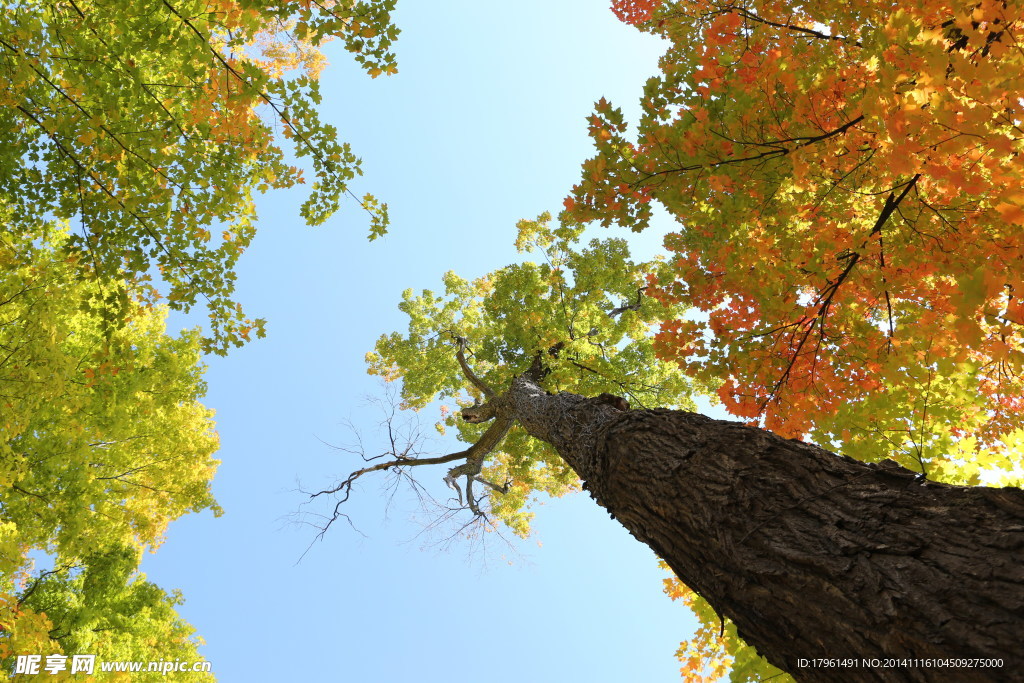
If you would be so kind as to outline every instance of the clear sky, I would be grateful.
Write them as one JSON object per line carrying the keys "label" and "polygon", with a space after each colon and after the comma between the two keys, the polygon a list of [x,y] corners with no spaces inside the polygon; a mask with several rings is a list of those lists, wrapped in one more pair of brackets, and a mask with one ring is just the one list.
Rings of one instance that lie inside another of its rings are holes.
{"label": "clear sky", "polygon": [[[250,315],[268,318],[268,338],[209,362],[207,405],[216,409],[223,461],[213,486],[226,515],[192,515],[172,524],[164,547],[144,561],[143,570],[160,586],[185,592],[183,614],[208,642],[203,651],[221,681],[355,681],[364,682],[517,681],[659,682],[680,680],[673,652],[695,627],[687,610],[664,597],[655,556],[583,494],[537,507],[534,538],[507,547],[496,541],[484,549],[457,542],[440,549],[419,533],[429,520],[401,490],[389,507],[376,479],[356,489],[347,510],[366,537],[338,525],[299,562],[316,530],[288,523],[304,499],[298,488],[321,488],[356,467],[354,461],[320,442],[346,442],[345,419],[365,429],[368,440],[378,416],[362,399],[384,391],[365,371],[363,357],[380,334],[405,327],[396,305],[404,288],[437,288],[446,269],[472,278],[519,259],[512,245],[516,220],[559,208],[590,150],[585,121],[594,101],[606,96],[636,122],[642,84],[655,70],[661,44],[616,20],[604,2],[526,0],[513,4],[458,1],[427,3],[400,0],[396,21],[400,27],[398,76],[370,80],[337,50],[322,78],[323,112],[364,161],[365,175],[353,189],[372,192],[391,206],[392,227],[386,239],[366,243],[366,220],[351,204],[324,226],[308,229],[297,217],[302,191],[267,194],[261,203],[260,233],[240,265],[238,295]],[[442,471],[426,470],[424,482],[440,492]],[[640,250],[653,252],[661,238],[653,233],[640,239]],[[423,415],[428,431],[436,416]],[[454,444],[436,443],[438,454]]]}

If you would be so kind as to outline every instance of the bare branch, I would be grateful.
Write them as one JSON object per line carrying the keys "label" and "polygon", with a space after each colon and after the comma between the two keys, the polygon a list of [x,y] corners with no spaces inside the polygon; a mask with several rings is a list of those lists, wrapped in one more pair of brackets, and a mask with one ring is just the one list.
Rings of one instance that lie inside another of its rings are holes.
{"label": "bare branch", "polygon": [[60,567],[56,567],[51,570],[43,571],[35,578],[31,584],[22,594],[17,601],[19,608],[26,600],[30,598],[39,585],[45,581],[50,576],[82,567],[82,565],[69,563]]}
{"label": "bare branch", "polygon": [[352,483],[361,477],[372,472],[387,470],[394,467],[402,467],[441,464],[458,460],[465,459],[471,451],[472,447],[463,451],[442,456],[426,458],[414,458],[399,456],[392,460],[381,463],[352,472],[347,478],[335,486],[309,495],[309,499],[313,499],[325,495],[342,494],[341,504],[346,501],[350,493]]}
{"label": "bare branch", "polygon": [[[458,491],[459,507],[467,507],[477,516],[483,516],[471,491],[472,478],[479,476],[486,457],[503,439],[514,421],[508,419],[499,419],[491,425],[477,441],[465,450],[436,457],[417,457],[413,442],[400,448],[391,425],[392,415],[385,422],[389,452],[367,458],[360,445],[358,451],[347,448],[340,449],[361,455],[365,462],[387,457],[384,461],[354,471],[334,486],[308,494],[308,501],[327,496],[335,496],[335,504],[329,513],[322,516],[323,522],[315,525],[320,529],[315,539],[321,539],[334,522],[341,518],[351,521],[341,510],[342,505],[349,500],[353,484],[362,477],[371,473],[392,470],[401,478],[406,480],[416,487],[415,479],[408,474],[409,468],[427,465],[435,465],[460,461],[464,462],[450,469],[444,480],[451,487]],[[467,478],[467,501],[463,501],[461,488],[453,482],[462,475]],[[499,492],[502,487],[485,482]]]}

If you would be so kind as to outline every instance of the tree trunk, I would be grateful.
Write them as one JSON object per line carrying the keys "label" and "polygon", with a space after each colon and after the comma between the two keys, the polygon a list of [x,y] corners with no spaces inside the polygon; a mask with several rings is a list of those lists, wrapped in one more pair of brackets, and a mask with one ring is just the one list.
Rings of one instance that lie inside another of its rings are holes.
{"label": "tree trunk", "polygon": [[[553,444],[601,506],[669,564],[681,580],[737,625],[739,635],[775,665],[802,681],[1024,681],[1024,492],[1015,488],[958,487],[923,480],[891,461],[870,465],[758,429],[682,411],[660,410],[618,410],[597,400],[564,393],[551,396],[521,376],[508,394],[515,416],[531,435]],[[889,659],[1002,659],[1001,667],[942,667],[935,662],[885,662]]]}

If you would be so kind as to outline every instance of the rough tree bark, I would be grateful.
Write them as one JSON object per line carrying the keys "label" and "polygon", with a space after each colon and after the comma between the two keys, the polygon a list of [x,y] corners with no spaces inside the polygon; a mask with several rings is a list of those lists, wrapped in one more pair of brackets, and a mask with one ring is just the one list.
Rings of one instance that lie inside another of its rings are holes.
{"label": "rough tree bark", "polygon": [[[959,487],[926,481],[894,463],[867,464],[761,430],[686,412],[666,410],[619,410],[603,402],[565,393],[550,396],[525,375],[493,403],[499,416],[516,420],[533,436],[552,444],[579,476],[598,503],[671,566],[680,579],[736,624],[740,635],[771,662],[801,681],[1024,681],[1024,494],[1016,488]],[[1002,658],[1002,668],[799,668],[798,659],[824,658]]]}

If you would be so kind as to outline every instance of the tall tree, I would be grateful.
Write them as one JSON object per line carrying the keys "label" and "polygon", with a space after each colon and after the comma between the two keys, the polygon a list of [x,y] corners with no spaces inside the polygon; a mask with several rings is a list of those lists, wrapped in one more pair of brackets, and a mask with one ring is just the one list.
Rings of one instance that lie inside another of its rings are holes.
{"label": "tall tree", "polygon": [[[646,543],[772,664],[797,673],[798,658],[833,657],[840,652],[858,658],[858,669],[806,671],[809,680],[923,680],[930,670],[909,668],[882,674],[860,666],[860,657],[1002,657],[1002,676],[1024,659],[1017,634],[1024,624],[1024,494],[1018,489],[970,488],[927,481],[890,460],[867,464],[753,427],[657,406],[659,402],[687,406],[686,392],[707,387],[687,383],[674,364],[656,360],[648,333],[652,325],[685,311],[647,298],[636,279],[644,272],[659,273],[671,264],[631,262],[622,240],[595,241],[586,249],[573,248],[581,229],[569,223],[553,228],[545,217],[521,223],[519,244],[539,246],[545,262],[510,266],[471,283],[448,273],[445,294],[407,292],[401,308],[411,317],[408,333],[383,336],[368,358],[371,372],[402,382],[404,407],[422,408],[435,398],[457,398],[460,415],[441,409],[469,447],[447,455],[423,456],[401,445],[313,497],[333,498],[328,524],[341,516],[354,482],[371,473],[391,471],[406,475],[425,465],[446,465],[446,480],[474,519],[484,524],[503,522],[523,534],[522,505],[538,491],[560,493],[578,482],[638,539]],[[779,671],[753,662],[752,672]]]}
{"label": "tall tree", "polygon": [[[592,394],[621,395],[639,406],[670,405],[692,408],[691,385],[675,367],[655,359],[650,331],[666,309],[681,314],[679,306],[668,308],[646,297],[639,274],[659,267],[655,261],[638,264],[631,260],[627,244],[621,239],[594,240],[582,249],[574,244],[584,230],[577,224],[553,224],[548,213],[519,223],[516,247],[523,253],[537,252],[541,262],[514,264],[470,282],[451,272],[444,275],[444,293],[405,291],[400,307],[410,318],[408,333],[382,336],[367,358],[370,373],[391,380],[402,378],[402,408],[420,409],[436,399],[455,401],[458,411],[442,405],[438,430],[456,429],[460,439],[476,446],[440,462],[455,462],[445,479],[479,521],[499,520],[523,537],[529,533],[529,501],[538,491],[558,496],[576,487],[576,476],[556,452],[529,436],[510,419],[497,419],[489,428],[483,425],[495,416],[489,409],[480,410],[496,393],[534,363],[544,364],[546,387]],[[347,494],[353,480],[366,473],[388,469],[381,463],[354,474],[336,492]]]}
{"label": "tall tree", "polygon": [[[566,204],[576,218],[645,229],[656,201],[678,222],[664,244],[674,254],[672,274],[651,279],[650,296],[699,308],[706,315],[665,321],[657,338],[658,356],[674,360],[691,376],[720,381],[719,396],[730,413],[789,437],[804,437],[860,460],[875,462],[890,458],[930,479],[961,484],[1019,484],[1024,441],[1024,360],[1021,264],[1024,260],[1023,130],[1024,64],[1019,46],[1023,5],[1015,1],[814,4],[753,0],[622,0],[612,3],[620,18],[669,41],[659,75],[647,83],[642,101],[644,115],[636,135],[629,135],[619,110],[602,100],[589,122],[597,151]],[[688,650],[710,652],[708,639]]]}
{"label": "tall tree", "polygon": [[170,290],[165,293],[171,308],[186,311],[201,300],[210,310],[212,323],[205,350],[221,353],[263,332],[263,321],[247,319],[232,298],[235,262],[255,235],[254,193],[304,182],[301,170],[287,162],[278,141],[281,136],[292,139],[296,156],[311,158],[315,179],[301,214],[309,224],[320,224],[336,210],[342,194],[352,195],[371,216],[371,238],[384,233],[388,209],[371,195],[356,199],[348,184],[360,171],[358,158],[317,115],[318,75],[325,61],[318,47],[336,36],[372,76],[397,71],[390,46],[398,31],[389,22],[394,0],[308,2],[297,0],[151,0],[127,5],[84,0],[52,3],[24,0],[6,5],[0,13],[0,71],[7,86],[0,100],[0,198],[32,223],[48,217],[74,218],[75,230],[61,248],[80,257],[82,272],[109,279],[125,277],[141,293],[156,268]]}

